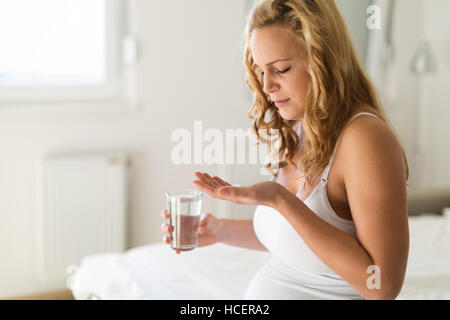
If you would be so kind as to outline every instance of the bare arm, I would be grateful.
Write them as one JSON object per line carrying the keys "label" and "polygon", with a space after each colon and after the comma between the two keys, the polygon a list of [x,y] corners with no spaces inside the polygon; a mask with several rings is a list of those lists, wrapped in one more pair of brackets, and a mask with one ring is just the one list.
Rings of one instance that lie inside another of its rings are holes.
{"label": "bare arm", "polygon": [[247,220],[221,219],[222,223],[223,224],[218,236],[218,241],[225,244],[252,250],[264,251],[268,251],[265,247],[259,240],[254,232],[253,223],[253,219]]}

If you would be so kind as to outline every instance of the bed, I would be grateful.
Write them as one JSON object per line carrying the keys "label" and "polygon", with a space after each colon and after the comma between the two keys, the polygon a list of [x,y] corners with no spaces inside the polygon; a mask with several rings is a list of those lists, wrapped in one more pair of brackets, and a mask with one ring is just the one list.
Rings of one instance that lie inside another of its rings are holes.
{"label": "bed", "polygon": [[[131,249],[123,253],[98,254],[85,257],[77,270],[71,274],[67,284],[76,299],[128,300],[132,299],[213,300],[241,300],[250,281],[269,256],[268,252],[255,251],[219,244],[182,253],[178,255],[166,245],[159,242]],[[450,191],[434,190],[427,192],[419,192],[408,196],[410,236],[410,252],[404,285],[397,299],[401,300],[424,299],[450,299]]]}

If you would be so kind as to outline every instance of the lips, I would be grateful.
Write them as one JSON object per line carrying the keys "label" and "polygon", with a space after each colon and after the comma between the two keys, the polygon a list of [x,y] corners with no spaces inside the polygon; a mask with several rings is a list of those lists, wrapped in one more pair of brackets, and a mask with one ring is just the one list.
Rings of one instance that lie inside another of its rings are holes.
{"label": "lips", "polygon": [[290,101],[290,98],[282,100],[274,100],[274,102],[277,107],[280,106],[284,105]]}

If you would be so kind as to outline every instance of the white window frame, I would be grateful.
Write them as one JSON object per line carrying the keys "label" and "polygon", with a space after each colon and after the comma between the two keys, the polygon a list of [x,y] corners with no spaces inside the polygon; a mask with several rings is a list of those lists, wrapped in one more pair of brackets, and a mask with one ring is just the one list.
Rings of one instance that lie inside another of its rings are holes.
{"label": "white window frame", "polygon": [[67,105],[76,109],[89,109],[94,105],[96,109],[106,107],[107,109],[115,107],[121,109],[125,107],[135,106],[136,100],[134,76],[137,53],[136,42],[131,33],[129,22],[129,17],[131,10],[129,1],[123,0],[105,0],[105,84],[97,85],[48,85],[36,86],[16,85],[12,86],[6,85],[0,85],[0,110],[47,109],[60,109]]}

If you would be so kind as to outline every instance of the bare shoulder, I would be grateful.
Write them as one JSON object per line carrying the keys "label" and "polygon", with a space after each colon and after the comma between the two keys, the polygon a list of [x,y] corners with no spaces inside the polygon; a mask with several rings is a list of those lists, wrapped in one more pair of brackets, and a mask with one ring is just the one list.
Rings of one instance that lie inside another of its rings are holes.
{"label": "bare shoulder", "polygon": [[395,134],[389,126],[389,125],[379,118],[367,115],[361,115],[349,124],[342,133],[341,142],[344,156],[346,159],[363,156],[366,158],[369,154],[374,161],[380,160],[380,158],[385,158],[401,160],[403,156],[401,146]]}
{"label": "bare shoulder", "polygon": [[349,188],[359,188],[362,180],[366,186],[370,184],[374,193],[383,193],[389,191],[397,193],[406,185],[405,166],[401,144],[389,125],[379,118],[367,115],[361,115],[350,123],[343,131],[340,144],[343,164],[341,171],[343,180],[347,193]]}

